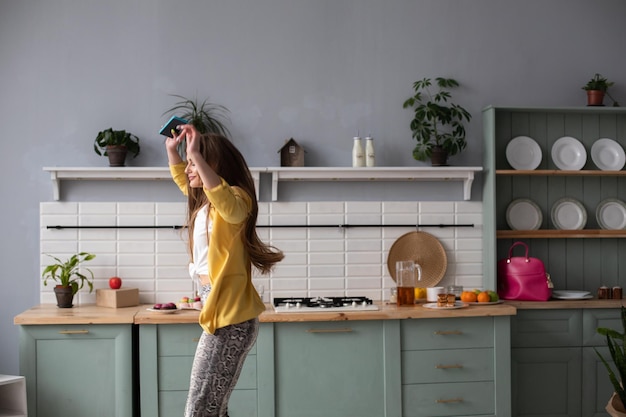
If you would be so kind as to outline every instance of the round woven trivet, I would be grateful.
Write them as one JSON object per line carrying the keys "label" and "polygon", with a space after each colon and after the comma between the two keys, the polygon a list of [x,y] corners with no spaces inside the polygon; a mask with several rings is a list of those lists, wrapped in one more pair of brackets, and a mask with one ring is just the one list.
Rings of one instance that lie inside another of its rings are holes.
{"label": "round woven trivet", "polygon": [[399,237],[392,245],[389,252],[387,261],[388,271],[395,282],[395,267],[396,261],[403,261],[412,260],[421,266],[422,272],[421,280],[418,284],[419,287],[432,287],[439,283],[445,274],[447,266],[447,257],[443,247],[437,238],[430,234],[425,232],[414,231],[405,234]]}

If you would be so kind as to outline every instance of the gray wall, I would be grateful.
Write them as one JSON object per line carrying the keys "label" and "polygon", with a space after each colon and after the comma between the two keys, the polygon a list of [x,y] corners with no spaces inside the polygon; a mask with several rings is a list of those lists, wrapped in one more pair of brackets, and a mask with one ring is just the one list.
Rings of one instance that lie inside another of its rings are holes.
{"label": "gray wall", "polygon": [[[230,109],[232,138],[253,166],[278,166],[277,150],[291,136],[307,149],[307,166],[349,166],[351,139],[357,131],[375,136],[379,165],[421,166],[411,158],[410,111],[401,109],[415,79],[444,76],[456,78],[464,87],[454,94],[454,101],[465,106],[475,117],[468,129],[469,149],[450,161],[453,165],[481,165],[482,155],[480,110],[487,105],[536,106],[584,106],[584,92],[579,88],[597,71],[617,82],[612,93],[626,103],[626,56],[624,52],[626,4],[623,0],[384,0],[235,0],[231,1],[149,0],[0,0],[0,125],[3,133],[2,170],[2,248],[0,255],[4,288],[0,293],[0,374],[18,374],[18,330],[12,323],[14,315],[38,303],[39,274],[39,202],[52,200],[52,185],[44,166],[107,166],[106,161],[91,150],[96,133],[106,128],[127,129],[142,138],[142,154],[128,165],[147,166],[166,165],[161,138],[155,133],[166,118],[161,114],[175,103],[170,93],[209,99]],[[63,200],[113,200],[180,201],[180,197],[170,183],[141,184],[125,183],[72,183],[63,188]],[[314,199],[342,197],[340,188],[323,197],[324,187],[312,187]],[[309,199],[305,191],[293,190],[280,198]],[[436,189],[426,189],[419,198],[440,198]],[[364,188],[362,198],[372,198]]]}

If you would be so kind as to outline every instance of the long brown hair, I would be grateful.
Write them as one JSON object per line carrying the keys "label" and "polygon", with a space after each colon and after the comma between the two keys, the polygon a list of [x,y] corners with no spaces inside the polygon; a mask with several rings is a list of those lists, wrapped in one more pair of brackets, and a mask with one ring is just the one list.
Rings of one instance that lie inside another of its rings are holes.
{"label": "long brown hair", "polygon": [[[269,272],[275,264],[284,258],[284,254],[276,248],[263,242],[257,235],[256,226],[258,211],[254,182],[245,159],[236,147],[226,137],[212,133],[201,135],[200,152],[211,168],[231,186],[236,186],[246,191],[251,199],[251,209],[249,215],[245,221],[244,232],[242,239],[251,262],[261,273],[265,274]],[[189,232],[189,243],[191,251],[193,244],[193,227],[195,218],[199,210],[208,203],[208,199],[202,188],[193,188],[188,185],[188,194],[187,225]]]}

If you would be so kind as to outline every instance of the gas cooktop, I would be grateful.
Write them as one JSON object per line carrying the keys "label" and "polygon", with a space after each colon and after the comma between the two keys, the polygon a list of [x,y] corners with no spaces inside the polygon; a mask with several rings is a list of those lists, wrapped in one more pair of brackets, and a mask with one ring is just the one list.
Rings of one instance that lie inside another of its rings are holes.
{"label": "gas cooktop", "polygon": [[299,298],[295,297],[287,298],[274,298],[273,303],[274,309],[276,313],[318,312],[355,311],[375,311],[380,310],[378,306],[373,304],[371,299],[359,296],[357,297],[305,297]]}

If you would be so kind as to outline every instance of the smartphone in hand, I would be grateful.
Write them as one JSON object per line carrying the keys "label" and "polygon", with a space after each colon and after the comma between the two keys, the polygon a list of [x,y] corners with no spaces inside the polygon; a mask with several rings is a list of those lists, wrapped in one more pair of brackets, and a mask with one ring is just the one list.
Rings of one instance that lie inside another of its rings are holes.
{"label": "smartphone in hand", "polygon": [[168,122],[163,126],[159,132],[159,134],[170,137],[174,137],[176,134],[178,126],[188,124],[189,122],[182,118],[176,116],[172,116]]}

